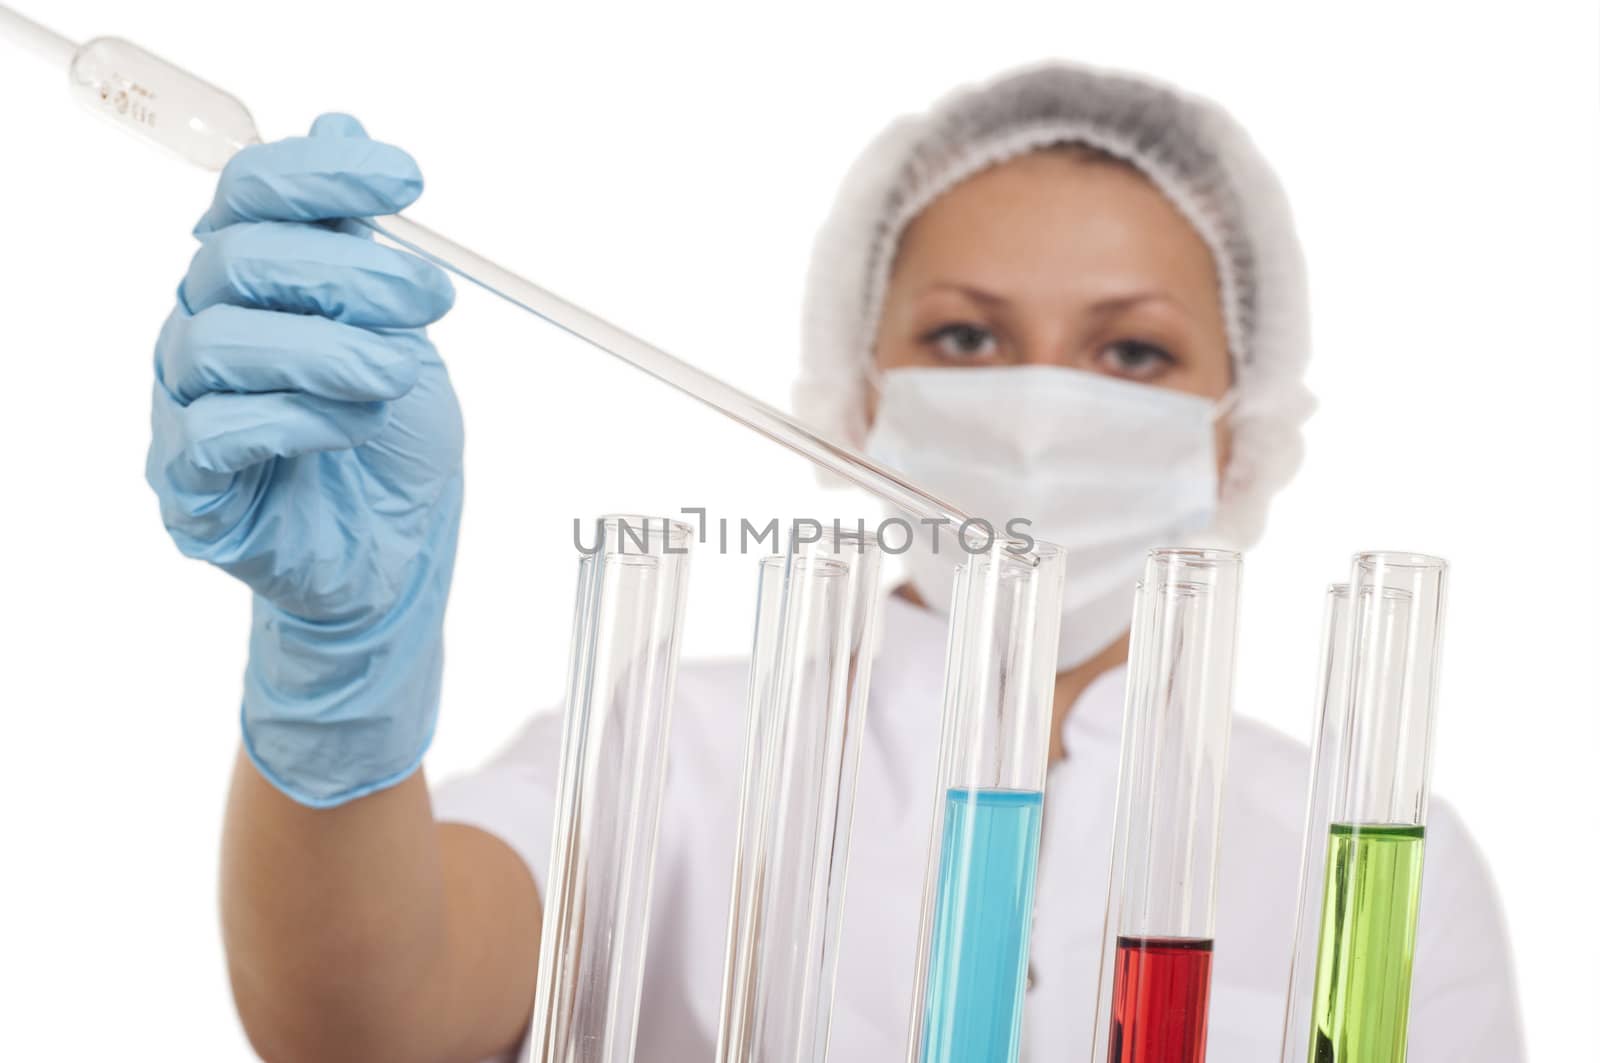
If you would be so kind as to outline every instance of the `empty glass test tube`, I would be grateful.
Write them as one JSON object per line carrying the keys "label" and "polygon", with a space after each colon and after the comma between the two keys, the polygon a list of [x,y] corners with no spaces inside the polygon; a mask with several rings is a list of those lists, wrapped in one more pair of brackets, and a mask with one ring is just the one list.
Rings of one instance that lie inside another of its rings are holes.
{"label": "empty glass test tube", "polygon": [[1346,583],[1331,584],[1326,592],[1311,754],[1311,766],[1299,876],[1300,888],[1288,987],[1282,1059],[1291,1061],[1302,1052],[1306,1042],[1310,1008],[1309,984],[1314,976],[1321,897],[1319,888],[1325,879],[1327,850],[1326,839],[1328,788],[1332,782],[1348,709],[1348,656],[1352,606],[1350,586]]}
{"label": "empty glass test tube", "polygon": [[[1352,567],[1350,616],[1346,623],[1346,677],[1336,749],[1316,766],[1332,778],[1312,781],[1313,800],[1325,801],[1312,822],[1309,844],[1325,846],[1322,881],[1306,878],[1301,889],[1321,891],[1314,967],[1295,981],[1295,996],[1310,992],[1308,1029],[1293,1029],[1301,1009],[1291,997],[1286,1032],[1313,1063],[1398,1063],[1405,1059],[1412,963],[1421,887],[1432,734],[1447,565],[1438,558],[1406,553],[1357,554]],[[1293,1058],[1294,1044],[1286,1044],[1285,1058]]]}
{"label": "empty glass test tube", "polygon": [[581,559],[558,779],[556,809],[534,1010],[523,1063],[627,1063],[632,1060],[644,964],[656,840],[692,531],[687,524],[654,517],[611,516],[598,520],[595,550]]}
{"label": "empty glass test tube", "polygon": [[937,796],[928,873],[925,882],[909,1037],[909,1063],[1015,1063],[1019,1053],[1045,778],[1052,735],[1052,705],[1065,555],[1058,547],[1039,541],[1031,553],[1012,554],[1004,542],[988,552],[969,555],[956,571],[947,659]]}
{"label": "empty glass test tube", "polygon": [[844,533],[792,546],[787,555],[762,559],[749,696],[749,717],[717,1055],[718,1063],[821,1063],[827,1054],[852,817],[876,630],[880,552],[874,536]]}
{"label": "empty glass test tube", "polygon": [[1229,738],[1241,562],[1239,554],[1223,550],[1161,549],[1151,551],[1135,593],[1117,805],[1092,1061],[1096,1063],[1201,1063],[1205,1059],[1222,795]]}

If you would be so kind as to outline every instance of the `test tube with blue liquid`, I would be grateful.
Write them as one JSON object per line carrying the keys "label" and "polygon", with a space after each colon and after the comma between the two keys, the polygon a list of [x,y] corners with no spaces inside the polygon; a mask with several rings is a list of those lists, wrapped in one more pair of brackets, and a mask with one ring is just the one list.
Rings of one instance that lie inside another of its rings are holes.
{"label": "test tube with blue liquid", "polygon": [[958,568],[950,622],[937,798],[929,868],[925,886],[908,1055],[909,1063],[1013,1063],[1018,1059],[1051,724],[1064,561],[1061,549],[1038,541],[1025,553],[1008,543],[971,556]]}

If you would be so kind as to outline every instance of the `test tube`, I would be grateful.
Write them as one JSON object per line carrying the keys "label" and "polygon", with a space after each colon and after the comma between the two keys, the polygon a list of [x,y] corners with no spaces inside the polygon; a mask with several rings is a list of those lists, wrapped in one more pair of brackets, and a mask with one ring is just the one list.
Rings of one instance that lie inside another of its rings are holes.
{"label": "test tube", "polygon": [[581,558],[557,790],[557,800],[533,1015],[523,1063],[628,1063],[633,1057],[645,955],[655,849],[692,529],[686,524],[655,517],[609,516],[597,521],[594,549]]}
{"label": "test tube", "polygon": [[1065,555],[1058,547],[1038,541],[1030,553],[1013,553],[1010,543],[969,555],[957,569],[950,623],[936,807],[924,893],[909,1038],[909,1063],[1016,1063],[1019,1051],[1046,770],[1052,733],[1054,681]]}
{"label": "test tube", "polygon": [[880,549],[873,535],[844,531],[818,542],[795,544],[786,555],[762,559],[749,698],[749,719],[717,1055],[718,1063],[820,1063],[827,1054],[853,807],[876,629]]}
{"label": "test tube", "polygon": [[1351,581],[1352,607],[1345,650],[1347,678],[1339,742],[1329,765],[1331,781],[1313,781],[1313,794],[1325,792],[1325,810],[1313,828],[1326,846],[1322,881],[1304,881],[1302,890],[1321,889],[1314,972],[1295,988],[1298,994],[1310,989],[1309,1028],[1301,1045],[1311,1063],[1383,1063],[1405,1059],[1412,963],[1420,896],[1429,783],[1430,754],[1447,565],[1441,559],[1409,553],[1363,553],[1354,558]]}
{"label": "test tube", "polygon": [[1160,548],[1150,552],[1135,594],[1119,783],[1092,1060],[1110,1063],[1202,1063],[1205,1058],[1222,796],[1229,737],[1241,560],[1235,551]]}
{"label": "test tube", "polygon": [[1299,879],[1300,889],[1289,975],[1284,1035],[1280,1056],[1284,1063],[1291,1063],[1306,1042],[1310,1010],[1309,994],[1300,992],[1314,977],[1320,905],[1320,886],[1325,877],[1327,801],[1347,714],[1351,593],[1349,583],[1332,584],[1326,591],[1311,758],[1311,774],[1306,807]]}

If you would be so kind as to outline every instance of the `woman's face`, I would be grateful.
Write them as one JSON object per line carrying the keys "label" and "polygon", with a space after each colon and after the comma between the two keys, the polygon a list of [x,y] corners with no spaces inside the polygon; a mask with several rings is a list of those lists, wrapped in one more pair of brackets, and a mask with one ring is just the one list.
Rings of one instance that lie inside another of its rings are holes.
{"label": "woman's face", "polygon": [[[1146,178],[1130,167],[1073,149],[1036,151],[981,172],[942,195],[905,229],[889,279],[873,355],[878,368],[1037,365],[1063,366],[1218,399],[1231,385],[1231,368],[1217,275],[1208,247],[1184,217]],[[1218,424],[1219,465],[1226,465],[1229,438],[1225,425]]]}

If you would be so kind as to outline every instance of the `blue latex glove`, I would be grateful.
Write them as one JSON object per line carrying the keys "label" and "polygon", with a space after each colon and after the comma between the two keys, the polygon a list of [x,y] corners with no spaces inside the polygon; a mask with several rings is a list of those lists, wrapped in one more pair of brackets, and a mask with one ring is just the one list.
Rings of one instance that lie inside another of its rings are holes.
{"label": "blue latex glove", "polygon": [[364,237],[344,219],[397,212],[419,196],[423,182],[415,162],[399,149],[371,141],[354,118],[325,114],[305,137],[244,148],[225,167],[212,206],[195,229],[200,243],[157,344],[148,480],[158,496],[164,522],[181,551],[227,570],[254,590],[253,622],[242,712],[245,750],[264,776],[293,799],[316,808],[337,805],[401,781],[416,769],[434,731],[442,668],[442,623],[451,579],[462,496],[462,423],[445,367],[422,329],[449,310],[455,293],[443,271]]}

